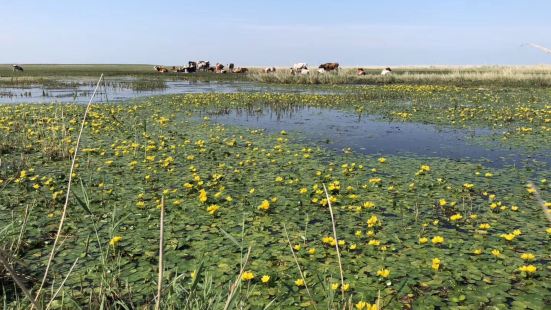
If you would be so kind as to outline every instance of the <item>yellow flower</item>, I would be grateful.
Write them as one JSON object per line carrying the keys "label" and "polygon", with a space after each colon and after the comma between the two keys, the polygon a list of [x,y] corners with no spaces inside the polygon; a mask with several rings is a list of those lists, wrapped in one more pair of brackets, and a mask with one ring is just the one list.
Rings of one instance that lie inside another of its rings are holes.
{"label": "yellow flower", "polygon": [[439,200],[439,205],[441,206],[445,206],[447,205],[447,201],[446,200],[442,198],[442,199]]}
{"label": "yellow flower", "polygon": [[314,255],[316,253],[316,249],[314,248],[310,248],[309,247],[308,252],[310,255]]}
{"label": "yellow flower", "polygon": [[519,271],[527,273],[535,273],[537,271],[537,267],[533,265],[524,265],[520,267],[519,266]]}
{"label": "yellow flower", "polygon": [[390,274],[390,270],[388,269],[383,268],[377,271],[377,275],[383,277],[383,278],[387,278]]}
{"label": "yellow flower", "polygon": [[355,244],[351,244],[349,247],[350,250],[356,250],[357,249],[357,245],[354,243]]}
{"label": "yellow flower", "polygon": [[121,241],[122,241],[123,238],[120,236],[115,236],[110,240],[109,244],[112,246],[117,246],[117,244]]}
{"label": "yellow flower", "polygon": [[550,227],[546,229],[546,232],[549,234],[551,234],[551,227]]}
{"label": "yellow flower", "polygon": [[533,261],[535,259],[535,255],[531,253],[523,253],[521,256],[522,259],[528,261]]}
{"label": "yellow flower", "polygon": [[267,200],[263,200],[261,204],[258,207],[258,209],[264,211],[268,211],[270,208],[270,202]]}
{"label": "yellow flower", "polygon": [[518,209],[518,206],[513,206],[515,205],[511,206],[511,210],[514,211],[518,211],[519,207]]}
{"label": "yellow flower", "polygon": [[244,281],[249,281],[253,279],[254,279],[254,275],[253,273],[249,271],[245,271],[242,275],[241,280]]}
{"label": "yellow flower", "polygon": [[206,202],[208,198],[207,193],[204,189],[201,189],[199,193],[199,200],[201,203],[205,203]]}
{"label": "yellow flower", "polygon": [[214,204],[212,205],[211,205],[207,208],[207,212],[212,215],[215,215],[218,211],[220,207],[218,205]]}
{"label": "yellow flower", "polygon": [[419,242],[420,244],[424,244],[428,242],[428,238],[424,237],[420,237],[422,238],[419,238]]}
{"label": "yellow flower", "polygon": [[436,236],[432,238],[431,242],[434,244],[442,244],[444,241],[445,240],[444,237],[440,236]]}
{"label": "yellow flower", "polygon": [[335,283],[331,284],[332,291],[333,290],[337,290],[339,288],[340,284],[338,283]]}
{"label": "yellow flower", "polygon": [[270,280],[270,276],[268,275],[264,275],[263,277],[262,275],[261,282],[264,283],[268,283]]}
{"label": "yellow flower", "polygon": [[478,255],[482,254],[483,250],[479,248],[476,249],[472,252],[476,255]]}
{"label": "yellow flower", "polygon": [[420,169],[425,172],[431,171],[429,170],[431,169],[429,165],[421,165]]}
{"label": "yellow flower", "polygon": [[501,253],[498,249],[493,249],[491,252],[492,255],[496,257],[498,257],[502,254]]}
{"label": "yellow flower", "polygon": [[365,203],[364,201],[363,208],[370,209],[376,206],[375,205],[374,203],[370,201],[366,201]]}
{"label": "yellow flower", "polygon": [[457,214],[452,215],[450,218],[451,221],[455,221],[459,220],[463,218],[461,214],[457,213]]}
{"label": "yellow flower", "polygon": [[304,194],[308,192],[308,189],[304,187],[299,190],[300,194]]}
{"label": "yellow flower", "polygon": [[295,283],[296,286],[301,287],[305,286],[305,283],[303,279],[301,277],[300,279],[296,279],[294,283]]}
{"label": "yellow flower", "polygon": [[372,215],[368,220],[367,222],[368,226],[368,227],[372,227],[376,225],[378,221],[378,219],[376,215]]}
{"label": "yellow flower", "polygon": [[521,230],[517,229],[515,230],[514,230],[512,234],[516,236],[518,236],[522,234]]}
{"label": "yellow flower", "polygon": [[436,271],[438,271],[440,267],[441,262],[439,258],[433,258],[432,261],[432,269]]}
{"label": "yellow flower", "polygon": [[506,239],[508,241],[512,241],[516,236],[516,235],[509,233],[511,234],[501,234],[500,237]]}
{"label": "yellow flower", "polygon": [[378,310],[377,304],[372,304],[362,301],[359,302],[355,304],[355,308],[358,310]]}
{"label": "yellow flower", "polygon": [[348,292],[350,288],[350,284],[348,283],[344,283],[343,287],[341,288],[346,292],[347,290]]}
{"label": "yellow flower", "polygon": [[298,244],[297,244],[293,246],[293,248],[295,251],[299,251],[301,248],[302,247]]}
{"label": "yellow flower", "polygon": [[386,158],[382,157],[378,159],[379,163],[385,163],[386,162]]}
{"label": "yellow flower", "polygon": [[277,176],[275,179],[276,182],[283,182],[283,178],[281,176]]}
{"label": "yellow flower", "polygon": [[491,225],[487,223],[483,223],[479,225],[479,228],[485,230],[489,229],[491,226]]}
{"label": "yellow flower", "polygon": [[378,240],[373,239],[369,241],[368,244],[369,245],[377,246],[380,245],[380,241]]}

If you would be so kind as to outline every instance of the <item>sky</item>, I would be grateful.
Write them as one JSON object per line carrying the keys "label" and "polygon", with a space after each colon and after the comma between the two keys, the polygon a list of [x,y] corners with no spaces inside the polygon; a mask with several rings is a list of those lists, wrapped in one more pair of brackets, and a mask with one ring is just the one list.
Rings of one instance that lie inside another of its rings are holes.
{"label": "sky", "polygon": [[380,66],[403,65],[459,65],[536,64],[551,63],[551,55],[522,44],[534,43],[551,48],[551,0],[394,0],[386,1],[364,0],[232,0],[147,1],[137,0],[0,0],[0,63],[119,63],[177,65],[186,64],[188,60],[207,60],[224,63],[232,62],[242,66],[287,65],[298,62],[313,64],[325,62],[338,62],[343,66],[365,65]]}

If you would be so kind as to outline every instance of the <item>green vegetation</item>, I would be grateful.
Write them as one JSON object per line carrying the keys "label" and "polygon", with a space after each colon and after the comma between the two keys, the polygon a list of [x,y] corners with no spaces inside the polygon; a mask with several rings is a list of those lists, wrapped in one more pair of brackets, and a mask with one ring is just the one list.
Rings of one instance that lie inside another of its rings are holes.
{"label": "green vegetation", "polygon": [[162,309],[222,309],[227,302],[234,308],[341,308],[346,305],[370,310],[365,303],[378,304],[380,308],[522,308],[541,309],[551,302],[549,256],[551,229],[541,209],[549,208],[551,170],[546,166],[534,172],[531,167],[492,169],[473,163],[461,163],[445,159],[402,156],[362,156],[346,151],[339,155],[315,145],[299,144],[295,133],[268,134],[261,130],[219,125],[198,116],[199,112],[236,108],[312,106],[355,110],[359,114],[377,114],[385,118],[468,128],[491,127],[499,131],[497,138],[505,144],[539,150],[550,144],[551,94],[548,89],[508,88],[477,89],[446,86],[387,85],[383,86],[319,86],[339,92],[331,95],[268,94],[204,94],[162,96],[126,104],[93,106],[88,116],[76,162],[66,222],[60,235],[56,235],[67,189],[69,168],[85,106],[75,105],[0,105],[0,174],[0,252],[17,272],[15,276],[0,265],[3,298],[8,307],[26,309],[31,304],[15,281],[16,277],[36,296],[55,237],[60,241],[39,303],[57,308],[70,308],[85,304],[92,308],[145,307],[154,305],[158,282],[160,213],[164,210],[164,270],[161,303]]}
{"label": "green vegetation", "polygon": [[0,86],[12,86],[45,85],[58,83],[60,79],[80,77],[96,78],[102,73],[107,77],[131,76],[136,77],[160,77],[164,79],[177,79],[197,81],[254,81],[270,83],[299,84],[366,84],[370,85],[391,84],[475,86],[539,87],[551,87],[551,66],[528,66],[506,67],[493,66],[481,67],[403,67],[393,68],[393,74],[389,76],[380,76],[380,68],[366,68],[367,76],[357,76],[354,68],[342,68],[339,73],[328,73],[320,74],[315,71],[316,66],[312,66],[312,72],[306,76],[301,75],[295,76],[290,74],[288,68],[279,68],[276,74],[264,74],[262,68],[250,68],[250,74],[217,74],[209,72],[202,72],[193,74],[173,73],[162,74],[155,71],[152,65],[24,65],[25,72],[13,72],[10,65],[0,65]]}

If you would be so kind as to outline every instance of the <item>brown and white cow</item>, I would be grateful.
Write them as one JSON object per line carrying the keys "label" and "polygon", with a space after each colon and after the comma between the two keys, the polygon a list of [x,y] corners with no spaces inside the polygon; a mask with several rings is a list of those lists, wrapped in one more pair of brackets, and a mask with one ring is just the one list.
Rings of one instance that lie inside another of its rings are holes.
{"label": "brown and white cow", "polygon": [[224,65],[219,63],[218,62],[215,66],[215,72],[218,73],[226,73],[221,71],[225,71],[224,69]]}
{"label": "brown and white cow", "polygon": [[392,73],[392,72],[391,68],[388,67],[386,68],[383,70],[382,69],[381,75],[391,75]]}
{"label": "brown and white cow", "polygon": [[366,73],[364,69],[362,68],[357,68],[356,73],[358,75],[366,75]]}
{"label": "brown and white cow", "polygon": [[163,73],[167,73],[169,70],[161,66],[154,66],[154,69],[158,72]]}
{"label": "brown and white cow", "polygon": [[318,68],[323,69],[326,71],[329,71],[338,70],[339,64],[337,63],[323,63],[325,64],[321,64]]}
{"label": "brown and white cow", "polygon": [[265,73],[274,73],[276,72],[276,68],[274,67],[266,67],[264,70]]}
{"label": "brown and white cow", "polygon": [[244,73],[248,72],[248,69],[246,68],[236,67],[238,68],[233,69],[232,72],[235,73]]}

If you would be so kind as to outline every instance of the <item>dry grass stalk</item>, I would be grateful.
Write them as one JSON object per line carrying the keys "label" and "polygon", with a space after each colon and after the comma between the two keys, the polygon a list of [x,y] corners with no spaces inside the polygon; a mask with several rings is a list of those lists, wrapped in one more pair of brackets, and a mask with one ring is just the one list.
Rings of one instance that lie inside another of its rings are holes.
{"label": "dry grass stalk", "polygon": [[308,287],[308,285],[296,256],[289,237],[285,224],[283,226],[285,235],[293,257],[302,280],[303,280],[304,285],[308,295],[310,298],[312,302],[314,309],[317,309],[315,300],[313,298]]}
{"label": "dry grass stalk", "polygon": [[239,275],[238,276],[234,282],[230,287],[227,300],[223,309],[225,310],[229,309],[230,306],[234,296],[241,282],[242,276],[245,270],[251,251],[252,247],[249,247],[243,263],[242,264]]}
{"label": "dry grass stalk", "polygon": [[541,197],[537,188],[534,183],[529,183],[529,188],[531,188],[533,190],[536,200],[541,207],[548,221],[551,222],[551,213],[549,209],[545,206],[545,202]]}
{"label": "dry grass stalk", "polygon": [[22,291],[29,300],[32,303],[33,307],[38,307],[37,306],[30,293],[30,292],[25,286],[19,277],[18,277],[13,269],[10,265],[5,256],[5,254],[0,248],[0,262],[8,272],[13,280]]}
{"label": "dry grass stalk", "polygon": [[159,262],[158,269],[159,267],[158,275],[157,296],[155,308],[157,310],[161,309],[160,308],[161,295],[162,287],[163,273],[163,269],[164,241],[164,195],[161,199],[160,217],[159,248]]}
{"label": "dry grass stalk", "polygon": [[[45,272],[39,288],[37,292],[34,300],[37,301],[40,297],[42,290],[47,278],[56,250],[57,244],[59,240],[66,216],[68,207],[70,194],[71,190],[72,181],[72,177],[74,170],[79,147],[81,138],[84,128],[87,116],[96,93],[103,78],[103,74],[101,74],[93,93],[86,107],[84,115],[82,119],[79,133],[77,139],[73,156],[70,168],[68,179],[68,183],[66,195],[61,217],[56,235],[49,257]],[[32,310],[34,307],[35,303],[33,303]]]}
{"label": "dry grass stalk", "polygon": [[325,184],[322,184],[325,192],[330,212],[332,224],[333,233],[333,237],[335,240],[335,244],[338,260],[340,273],[341,283],[341,287],[342,299],[344,300],[345,296],[344,285],[344,274],[342,266],[341,258],[340,253],[337,236],[336,230],[336,226],[333,212],[330,200]]}

